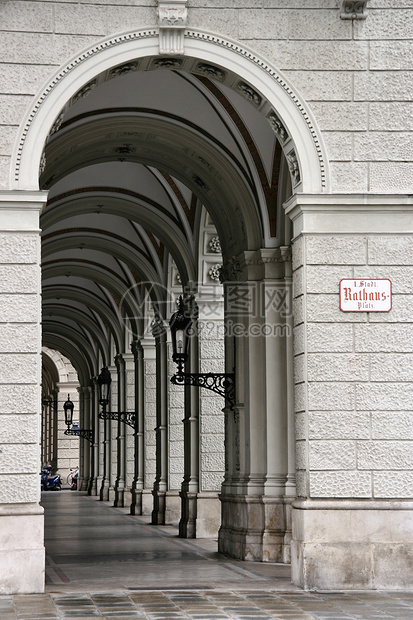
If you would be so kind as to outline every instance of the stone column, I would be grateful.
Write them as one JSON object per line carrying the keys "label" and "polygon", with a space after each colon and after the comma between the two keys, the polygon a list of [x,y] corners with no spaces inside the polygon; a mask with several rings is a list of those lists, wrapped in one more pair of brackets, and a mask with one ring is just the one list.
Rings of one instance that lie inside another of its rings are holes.
{"label": "stone column", "polygon": [[92,379],[90,391],[91,399],[90,405],[91,407],[91,419],[93,422],[90,428],[93,428],[94,435],[93,436],[93,444],[91,444],[90,448],[93,465],[93,471],[91,477],[89,488],[89,495],[97,496],[99,487],[100,489],[99,480],[99,444],[100,440],[99,427],[99,419],[98,415],[99,411],[99,401],[97,378]]}
{"label": "stone column", "polygon": [[74,404],[74,420],[79,422],[79,382],[58,383],[57,388],[59,389],[57,407],[58,431],[58,470],[62,478],[64,486],[71,467],[78,467],[80,463],[80,444],[79,437],[67,435],[63,434],[67,427],[66,427],[63,407],[69,394],[71,399]]}
{"label": "stone column", "polygon": [[[179,525],[179,536],[186,538],[196,538],[197,530],[197,498],[199,490],[199,462],[200,458],[199,449],[199,387],[186,385],[184,389],[184,454],[184,477],[181,488],[181,517]],[[199,373],[199,361],[198,338],[193,336],[190,343],[189,358],[185,368],[185,372]],[[195,307],[190,308],[191,303],[187,308],[193,319],[195,328],[197,311]]]}
{"label": "stone column", "polygon": [[[117,476],[115,484],[115,496],[114,507],[125,507],[125,501],[126,469],[126,431],[125,424],[119,421],[118,420],[117,427]],[[119,354],[115,357],[115,362],[118,374],[118,402],[117,411],[125,411],[125,362],[123,356]]]}
{"label": "stone column", "polygon": [[[91,445],[89,441],[80,437],[78,440],[80,448],[80,466],[78,488],[81,491],[87,491],[89,494],[93,474]],[[91,428],[91,389],[89,386],[79,387],[79,424],[80,428],[89,429]]]}
{"label": "stone column", "polygon": [[[103,464],[102,479],[100,489],[100,501],[110,501],[114,500],[114,491],[112,481],[112,422],[109,418],[104,420],[103,435]],[[111,401],[108,408],[110,410],[113,406],[114,400],[113,394],[117,397],[117,380],[116,367],[113,366],[108,368],[111,374],[112,381],[111,388]]]}
{"label": "stone column", "polygon": [[53,394],[52,417],[52,457],[51,462],[53,470],[57,472],[58,466],[58,408],[58,390],[55,390]]}
{"label": "stone column", "polygon": [[[292,576],[294,583],[308,589],[401,589],[410,587],[413,579],[413,501],[413,441],[412,382],[413,343],[411,303],[413,290],[413,202],[411,197],[386,195],[297,195],[287,203],[286,210],[294,224],[294,339],[297,493],[299,497],[293,504]],[[361,299],[369,299],[376,287],[369,279],[389,278],[392,283],[392,309],[386,313],[359,306],[355,311],[345,312],[340,309],[339,282],[347,278],[359,287]]]}
{"label": "stone column", "polygon": [[228,469],[221,496],[222,508],[222,523],[219,536],[219,550],[234,557],[260,561],[282,561],[285,556],[286,533],[287,529],[285,499],[289,460],[288,455],[288,375],[286,371],[287,341],[292,338],[286,319],[291,310],[288,278],[291,272],[289,247],[245,252],[224,267],[226,310],[227,348],[227,365],[232,358],[231,349],[235,342],[236,407],[226,410],[227,432]]}
{"label": "stone column", "polygon": [[0,196],[0,276],[2,300],[2,310],[0,314],[0,340],[1,366],[0,391],[0,418],[2,433],[0,468],[0,581],[2,594],[29,593],[39,593],[44,591],[45,554],[43,540],[43,508],[39,506],[40,494],[39,473],[40,469],[41,381],[41,294],[39,213],[47,198],[46,192],[25,191],[13,192],[1,191]]}
{"label": "stone column", "polygon": [[144,382],[144,351],[140,340],[133,340],[131,347],[134,356],[135,368],[134,389],[135,387],[135,410],[136,414],[134,440],[134,476],[131,493],[132,493],[131,510],[131,514],[142,515],[142,494],[144,487],[144,424],[145,410],[144,391],[145,387]]}
{"label": "stone column", "polygon": [[166,330],[161,320],[155,320],[153,330],[153,334],[155,338],[156,356],[156,475],[153,493],[154,501],[152,515],[152,524],[157,524],[161,525],[165,524],[165,506],[166,494],[168,487],[168,442],[167,415],[168,399],[167,378],[167,341]]}
{"label": "stone column", "polygon": [[[132,486],[134,478],[135,460],[135,445],[134,428],[129,425],[123,423],[125,430],[125,479],[124,506],[130,506],[132,502]],[[125,391],[125,408],[121,411],[130,412],[135,412],[135,363],[133,353],[124,353],[123,356],[125,364],[125,383],[124,387]]]}
{"label": "stone column", "polygon": [[152,338],[142,340],[141,343],[144,353],[144,405],[145,409],[144,426],[144,489],[142,493],[142,514],[151,516],[153,508],[153,487],[156,476],[156,410],[156,352],[154,340]]}

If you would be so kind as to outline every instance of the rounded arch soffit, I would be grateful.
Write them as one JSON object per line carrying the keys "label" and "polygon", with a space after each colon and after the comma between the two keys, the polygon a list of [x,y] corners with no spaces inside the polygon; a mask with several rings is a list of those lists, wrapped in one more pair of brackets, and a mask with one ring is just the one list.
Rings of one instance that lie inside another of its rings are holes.
{"label": "rounded arch soffit", "polygon": [[[244,81],[247,95],[253,101],[256,94],[264,103],[262,110],[278,137],[288,161],[299,166],[299,176],[294,191],[309,193],[329,192],[330,188],[328,163],[322,138],[310,111],[300,97],[277,70],[250,50],[229,39],[197,30],[186,30],[185,35],[185,55],[177,58],[183,62],[181,69],[186,70],[184,65],[199,61],[211,63],[212,67],[219,67]],[[59,68],[50,82],[38,94],[35,104],[26,115],[17,138],[12,158],[10,188],[18,190],[39,190],[38,174],[44,146],[53,126],[68,102],[82,89],[102,74],[122,65],[145,58],[159,58],[159,44],[158,29],[146,29],[109,37],[84,51]]]}

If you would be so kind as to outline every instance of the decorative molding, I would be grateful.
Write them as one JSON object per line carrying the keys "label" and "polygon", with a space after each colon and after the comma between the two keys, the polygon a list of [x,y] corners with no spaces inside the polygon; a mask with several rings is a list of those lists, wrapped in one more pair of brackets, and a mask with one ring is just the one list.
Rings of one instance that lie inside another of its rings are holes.
{"label": "decorative molding", "polygon": [[158,0],[158,4],[157,13],[159,29],[159,54],[184,54],[184,31],[187,21],[187,8],[186,6],[187,0]]}
{"label": "decorative molding", "polygon": [[139,61],[133,61],[119,65],[111,69],[108,74],[108,80],[126,74],[139,70]]}
{"label": "decorative molding", "polygon": [[[22,156],[27,136],[34,120],[38,112],[45,100],[57,84],[75,68],[95,55],[116,46],[132,41],[137,41],[150,38],[156,38],[158,34],[158,29],[146,29],[136,32],[131,32],[113,37],[99,43],[71,61],[57,73],[36,101],[25,123],[14,159],[14,180],[17,185],[20,179]],[[327,176],[323,149],[318,138],[313,122],[300,100],[291,88],[279,74],[263,60],[236,43],[211,34],[187,29],[185,33],[185,38],[206,42],[228,50],[243,57],[256,65],[265,72],[284,90],[300,113],[307,126],[313,141],[319,164],[321,188],[326,188]]]}
{"label": "decorative molding", "polygon": [[297,186],[300,183],[301,179],[299,165],[296,153],[293,148],[286,156],[290,173],[292,180],[293,187]]}
{"label": "decorative molding", "polygon": [[221,81],[225,79],[227,75],[223,70],[215,66],[211,65],[207,63],[198,63],[194,71],[203,75],[210,78],[221,80]]}
{"label": "decorative molding", "polygon": [[90,93],[97,85],[97,79],[95,79],[90,82],[84,86],[73,96],[72,100],[72,104],[76,103],[79,99],[83,98],[90,94]]}
{"label": "decorative molding", "polygon": [[262,98],[250,85],[242,81],[237,84],[237,89],[245,98],[256,106],[260,106],[262,102]]}
{"label": "decorative molding", "polygon": [[367,15],[365,11],[368,0],[342,0],[341,5],[341,10],[340,19],[353,19],[363,20],[367,18]]}
{"label": "decorative molding", "polygon": [[237,281],[239,276],[242,272],[242,268],[238,257],[233,256],[223,265],[220,271],[220,279],[221,283]]}
{"label": "decorative molding", "polygon": [[222,268],[222,264],[216,264],[211,266],[208,272],[209,278],[214,281],[219,282]]}
{"label": "decorative molding", "polygon": [[39,167],[39,175],[43,174],[46,168],[46,159],[45,152],[43,151],[40,162]]}
{"label": "decorative molding", "polygon": [[221,253],[222,251],[219,236],[215,235],[217,236],[212,237],[209,242],[209,248],[211,252],[216,253]]}
{"label": "decorative molding", "polygon": [[153,65],[156,69],[160,69],[159,68],[172,70],[175,69],[180,69],[182,66],[182,60],[174,58],[161,58],[154,60]]}
{"label": "decorative molding", "polygon": [[267,117],[268,120],[275,133],[281,144],[283,144],[289,137],[288,133],[285,128],[283,124],[277,115],[273,110]]}

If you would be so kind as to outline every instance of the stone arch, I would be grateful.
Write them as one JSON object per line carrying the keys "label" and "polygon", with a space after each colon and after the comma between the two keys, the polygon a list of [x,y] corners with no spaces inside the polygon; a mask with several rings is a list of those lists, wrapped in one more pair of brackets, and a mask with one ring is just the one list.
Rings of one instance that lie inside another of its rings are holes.
{"label": "stone arch", "polygon": [[[293,182],[293,190],[307,193],[328,192],[330,188],[328,164],[323,142],[315,121],[306,104],[277,70],[254,52],[229,39],[192,29],[185,32],[185,57],[163,59],[167,64],[176,62],[189,63],[198,62],[197,68],[199,72],[223,71],[238,79],[233,86],[255,105],[260,106],[281,143],[288,162]],[[37,190],[43,147],[65,107],[75,98],[84,95],[97,84],[102,75],[110,76],[110,71],[145,58],[150,60],[159,57],[159,38],[157,29],[146,29],[108,37],[80,54],[58,69],[48,84],[36,96],[34,105],[29,109],[23,121],[15,144],[10,172],[10,188],[20,190]]]}

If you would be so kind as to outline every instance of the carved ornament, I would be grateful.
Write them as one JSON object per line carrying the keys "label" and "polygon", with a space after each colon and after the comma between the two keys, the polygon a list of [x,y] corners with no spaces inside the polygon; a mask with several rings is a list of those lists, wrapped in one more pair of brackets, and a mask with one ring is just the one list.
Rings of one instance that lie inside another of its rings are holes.
{"label": "carved ornament", "polygon": [[196,72],[200,73],[210,78],[216,78],[214,79],[224,80],[226,76],[226,72],[215,66],[205,63],[199,63],[196,68]]}
{"label": "carved ornament", "polygon": [[278,138],[281,143],[283,143],[287,140],[289,136],[283,124],[279,118],[275,113],[276,112],[271,112],[267,117],[269,122]]}
{"label": "carved ornament", "polygon": [[211,266],[208,272],[208,274],[211,280],[218,282],[220,281],[220,277],[222,268],[222,264],[216,264]]}
{"label": "carved ornament", "polygon": [[211,252],[216,253],[221,253],[221,246],[219,236],[215,236],[211,238],[209,242],[209,248]]}
{"label": "carved ornament", "polygon": [[341,7],[341,13],[340,15],[341,19],[366,19],[367,15],[365,11],[368,0],[342,0]]}
{"label": "carved ornament", "polygon": [[157,13],[159,29],[159,48],[160,54],[184,54],[184,31],[187,21],[187,0],[158,0],[158,4]]}
{"label": "carved ornament", "polygon": [[300,171],[297,156],[295,150],[293,149],[286,155],[289,169],[292,179],[293,187],[299,184],[301,179],[300,175]]}
{"label": "carved ornament", "polygon": [[262,98],[251,86],[244,82],[239,82],[237,86],[237,90],[247,99],[255,105],[258,106],[262,103]]}

